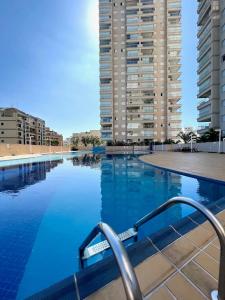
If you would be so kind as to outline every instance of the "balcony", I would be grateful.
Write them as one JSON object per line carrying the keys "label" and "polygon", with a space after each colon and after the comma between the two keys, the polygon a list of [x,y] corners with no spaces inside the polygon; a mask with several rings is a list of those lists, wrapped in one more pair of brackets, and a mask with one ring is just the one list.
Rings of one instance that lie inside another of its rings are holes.
{"label": "balcony", "polygon": [[205,100],[200,100],[198,104],[197,109],[200,110],[208,106],[209,105],[211,105],[211,101],[208,99],[203,99]]}
{"label": "balcony", "polygon": [[211,106],[207,106],[205,107],[200,110],[199,111],[199,117],[197,119],[198,122],[211,122]]}
{"label": "balcony", "polygon": [[208,13],[209,13],[211,5],[211,2],[212,1],[208,0],[206,1],[202,4],[199,6],[198,11],[199,16],[198,21],[198,26],[200,26],[207,12]]}
{"label": "balcony", "polygon": [[197,132],[200,136],[201,135],[205,133],[210,129],[210,125],[205,125],[207,126],[199,126],[197,130]]}

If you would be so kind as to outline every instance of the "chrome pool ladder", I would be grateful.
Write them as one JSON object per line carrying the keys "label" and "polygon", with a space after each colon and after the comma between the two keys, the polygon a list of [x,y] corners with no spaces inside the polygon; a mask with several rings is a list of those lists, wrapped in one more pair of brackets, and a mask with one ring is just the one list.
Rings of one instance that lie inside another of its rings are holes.
{"label": "chrome pool ladder", "polygon": [[101,233],[104,235],[111,248],[115,258],[120,271],[125,291],[128,300],[141,300],[143,299],[138,281],[136,275],[128,257],[127,253],[119,237],[108,224],[104,223],[99,223],[91,232],[80,247],[79,252],[80,257],[81,267],[83,266],[83,258],[85,249],[98,234]]}
{"label": "chrome pool ladder", "polygon": [[[225,231],[219,220],[215,217],[213,213],[200,203],[189,198],[181,197],[174,197],[163,204],[153,211],[146,215],[134,224],[134,226],[123,234],[117,235],[110,226],[104,223],[100,223],[92,230],[79,249],[79,255],[81,268],[84,268],[84,260],[105,250],[111,247],[119,268],[123,282],[126,294],[128,300],[138,300],[143,299],[138,281],[133,268],[130,262],[124,246],[123,247],[122,241],[137,236],[139,228],[144,224],[160,214],[172,206],[179,204],[185,204],[194,208],[206,217],[214,229],[220,241],[220,264],[219,268],[218,291],[211,291],[211,300],[225,300]],[[107,241],[104,241],[88,248],[87,247],[100,232],[105,236]]]}

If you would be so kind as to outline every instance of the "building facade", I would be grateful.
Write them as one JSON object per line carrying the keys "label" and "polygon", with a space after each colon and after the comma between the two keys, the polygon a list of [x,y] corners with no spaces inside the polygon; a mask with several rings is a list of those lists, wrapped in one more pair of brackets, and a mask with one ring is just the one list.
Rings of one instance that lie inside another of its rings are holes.
{"label": "building facade", "polygon": [[[44,145],[48,145],[49,131],[51,130],[45,126],[45,121],[39,118],[26,113],[18,109],[14,108],[0,108],[0,143],[13,144],[21,144]],[[61,141],[63,141],[63,136],[53,131],[51,131],[52,135],[55,140],[59,141],[59,146]]]}
{"label": "building facade", "polygon": [[60,134],[52,130],[48,127],[46,127],[46,138],[45,145],[50,146],[50,145],[55,146],[62,146],[63,144],[63,136]]}
{"label": "building facade", "polygon": [[198,122],[200,122],[201,126],[199,130],[199,134],[203,134],[211,128],[216,129],[221,129],[223,136],[225,136],[225,1],[213,0],[199,0],[198,11],[198,76],[198,99],[199,97],[198,109],[199,113],[198,118]]}
{"label": "building facade", "polygon": [[176,139],[177,135],[181,129],[181,114],[179,101],[181,97],[180,66],[181,40],[181,0],[99,0],[100,27],[100,118],[102,139],[106,141],[114,141],[134,142],[164,141],[168,139]]}
{"label": "building facade", "polygon": [[15,144],[26,144],[41,145],[45,145],[45,121],[41,119],[28,114],[15,108],[0,108],[0,143]]}

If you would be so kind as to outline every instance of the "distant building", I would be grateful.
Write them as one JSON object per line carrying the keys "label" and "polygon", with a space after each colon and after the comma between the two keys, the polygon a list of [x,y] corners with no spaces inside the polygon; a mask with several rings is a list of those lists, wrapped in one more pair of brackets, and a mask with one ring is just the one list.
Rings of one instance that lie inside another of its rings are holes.
{"label": "distant building", "polygon": [[16,108],[0,108],[0,143],[13,144],[21,144],[44,145],[49,145],[49,141],[50,137],[53,141],[59,142],[59,145],[63,142],[63,136],[51,130],[45,126],[45,121],[39,118],[26,113]]}
{"label": "distant building", "polygon": [[81,140],[83,136],[84,137],[95,137],[99,139],[100,140],[101,135],[100,130],[92,130],[88,131],[76,133],[73,133],[73,134],[70,140],[71,144],[71,145],[75,145],[80,149],[82,149],[84,146]]}
{"label": "distant building", "polygon": [[76,137],[80,138],[84,136],[90,136],[99,137],[99,139],[101,135],[100,130],[91,130],[89,131],[81,132],[77,133],[73,133],[72,138],[73,139],[78,138]]}
{"label": "distant building", "polygon": [[196,134],[197,134],[197,129],[193,127],[185,127],[181,130],[185,133],[189,133],[192,132]]}
{"label": "distant building", "polygon": [[66,138],[63,142],[64,146],[70,146],[71,144],[71,138]]}
{"label": "distant building", "polygon": [[60,134],[52,130],[48,127],[46,127],[46,143],[44,143],[48,146],[50,145],[54,146],[58,146],[59,144],[59,146],[63,145],[63,136]]}
{"label": "distant building", "polygon": [[198,131],[199,134],[203,134],[211,128],[216,129],[222,129],[222,135],[225,136],[225,24],[225,1],[213,0],[198,0],[198,24],[199,28],[198,33],[198,86],[199,89],[198,96],[200,99],[198,106],[199,115],[197,120],[202,125]]}

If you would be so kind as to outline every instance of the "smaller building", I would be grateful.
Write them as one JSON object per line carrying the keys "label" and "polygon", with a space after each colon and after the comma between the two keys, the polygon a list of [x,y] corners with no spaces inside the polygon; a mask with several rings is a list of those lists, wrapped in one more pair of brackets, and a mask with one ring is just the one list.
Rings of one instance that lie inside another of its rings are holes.
{"label": "smaller building", "polygon": [[100,130],[89,130],[91,131],[87,131],[78,133],[73,133],[72,135],[72,139],[79,138],[80,138],[84,136],[92,136],[100,138],[101,135]]}
{"label": "smaller building", "polygon": [[48,146],[59,146],[63,145],[63,136],[60,134],[52,130],[48,127],[46,127],[46,143],[44,143]]}
{"label": "smaller building", "polygon": [[[73,133],[72,137],[70,139],[71,145],[73,145],[80,149],[86,148],[89,144],[90,146],[89,142],[87,142],[87,144],[84,142],[83,144],[82,138],[88,137],[87,138],[91,138],[95,137],[99,142],[100,144],[101,142],[101,135],[100,130],[91,130],[89,131],[81,132],[77,133]],[[87,141],[90,140],[88,139],[87,139]],[[92,144],[93,146],[95,145],[93,144]]]}
{"label": "smaller building", "polygon": [[182,131],[187,134],[188,133],[192,132],[193,133],[197,135],[197,129],[194,127],[186,127],[182,128]]}

